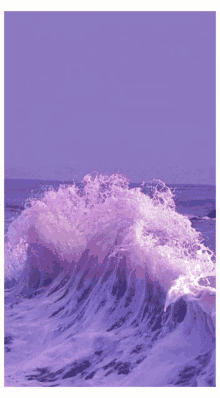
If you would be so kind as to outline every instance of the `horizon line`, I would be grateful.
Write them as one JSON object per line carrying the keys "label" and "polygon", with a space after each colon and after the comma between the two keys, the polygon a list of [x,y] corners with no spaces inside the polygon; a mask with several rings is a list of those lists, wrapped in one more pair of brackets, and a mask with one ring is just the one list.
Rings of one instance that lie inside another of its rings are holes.
{"label": "horizon line", "polygon": [[[4,180],[12,180],[37,181],[53,182],[66,183],[72,184],[76,183],[80,183],[84,181],[81,180],[81,181],[60,180],[52,179],[38,179],[40,178],[35,179],[31,178],[32,179],[24,178],[11,178],[5,177]],[[165,182],[165,184],[172,185],[187,185],[206,186],[216,186],[216,182],[215,184],[199,183],[175,183]],[[129,182],[129,184],[140,184],[144,182],[144,181],[140,182]],[[154,180],[150,180],[146,182],[150,182]],[[154,179],[157,180],[161,180],[159,179]]]}

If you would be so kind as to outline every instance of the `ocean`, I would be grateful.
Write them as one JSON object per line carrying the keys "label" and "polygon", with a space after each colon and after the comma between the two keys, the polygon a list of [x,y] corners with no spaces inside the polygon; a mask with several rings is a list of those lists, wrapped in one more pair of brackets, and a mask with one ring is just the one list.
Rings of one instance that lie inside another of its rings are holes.
{"label": "ocean", "polygon": [[141,184],[130,183],[123,175],[117,174],[110,176],[85,176],[82,183],[30,180],[5,180],[5,386],[30,387],[80,387],[212,387],[216,386],[215,375],[215,237],[216,219],[208,215],[215,207],[215,186],[189,185],[169,185],[157,180]]}

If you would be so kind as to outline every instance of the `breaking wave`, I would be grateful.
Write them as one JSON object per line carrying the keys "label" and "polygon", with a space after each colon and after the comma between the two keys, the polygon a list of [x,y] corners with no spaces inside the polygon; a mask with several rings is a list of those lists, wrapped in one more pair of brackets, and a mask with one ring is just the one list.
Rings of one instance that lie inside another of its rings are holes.
{"label": "breaking wave", "polygon": [[[176,212],[173,194],[161,181],[153,181],[144,191],[144,187],[129,189],[128,181],[124,176],[117,174],[109,177],[101,175],[94,177],[88,175],[84,177],[83,185],[60,186],[58,190],[49,189],[40,199],[31,199],[17,219],[10,224],[5,245],[5,295],[7,308],[23,308],[24,322],[30,323],[30,313],[34,314],[34,318],[47,325],[47,329],[37,326],[42,339],[28,350],[28,343],[23,353],[18,355],[20,334],[10,331],[10,355],[9,364],[10,372],[17,372],[17,363],[25,362],[19,377],[33,383],[49,385],[56,379],[59,385],[160,386],[172,385],[215,386],[215,286],[210,282],[215,276],[215,261],[213,252],[203,245],[201,234],[194,229],[187,217]],[[33,352],[38,354],[38,363],[32,371],[31,358]],[[26,310],[27,302],[35,303],[31,311]],[[48,355],[53,346],[53,354]]]}

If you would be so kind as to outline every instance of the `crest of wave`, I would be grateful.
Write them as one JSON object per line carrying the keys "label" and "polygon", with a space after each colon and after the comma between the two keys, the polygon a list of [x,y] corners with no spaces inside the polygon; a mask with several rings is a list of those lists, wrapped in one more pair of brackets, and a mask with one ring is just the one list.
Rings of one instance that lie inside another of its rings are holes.
{"label": "crest of wave", "polygon": [[[28,245],[36,243],[46,246],[62,259],[70,262],[78,260],[85,249],[89,249],[91,255],[97,255],[100,263],[110,251],[112,256],[126,255],[127,268],[137,269],[137,276],[142,276],[146,271],[152,280],[156,280],[168,291],[173,282],[182,276],[186,277],[194,283],[196,279],[214,270],[214,264],[212,260],[213,253],[203,245],[200,233],[193,229],[189,220],[184,216],[176,212],[172,192],[160,181],[152,185],[152,197],[143,193],[141,188],[129,189],[129,182],[125,177],[119,174],[108,176],[101,175],[94,177],[88,175],[84,177],[84,188],[80,190],[76,185],[68,186],[61,186],[58,191],[51,189],[40,199],[29,201],[31,206],[26,208],[18,218],[9,226],[6,255],[8,259],[7,264],[18,268],[23,266]],[[185,286],[184,282],[181,286]]]}

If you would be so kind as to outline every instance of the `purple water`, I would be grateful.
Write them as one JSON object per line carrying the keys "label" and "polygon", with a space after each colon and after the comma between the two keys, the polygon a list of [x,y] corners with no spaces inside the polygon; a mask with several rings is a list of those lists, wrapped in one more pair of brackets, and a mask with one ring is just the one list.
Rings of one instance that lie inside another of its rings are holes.
{"label": "purple water", "polygon": [[211,219],[206,215],[215,208],[215,186],[178,185],[169,187],[157,181],[146,184],[130,184],[122,175],[105,176],[94,177],[86,176],[83,184],[62,184],[55,182],[27,180],[5,180],[5,386],[215,386],[215,219]]}

